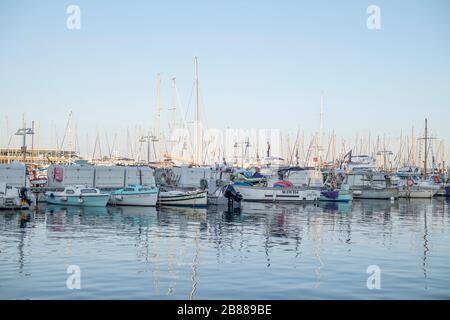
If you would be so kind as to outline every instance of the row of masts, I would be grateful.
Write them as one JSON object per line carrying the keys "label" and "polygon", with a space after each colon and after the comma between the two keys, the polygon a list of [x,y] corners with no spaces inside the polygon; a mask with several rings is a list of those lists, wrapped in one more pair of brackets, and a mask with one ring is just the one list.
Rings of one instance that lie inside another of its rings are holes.
{"label": "row of masts", "polygon": [[[257,135],[249,135],[243,139],[238,137],[227,146],[223,146],[213,156],[205,157],[199,151],[195,152],[196,159],[208,159],[204,164],[213,164],[223,159],[230,163],[243,166],[245,164],[259,165],[267,157],[279,157],[283,159],[283,163],[289,165],[312,166],[336,166],[350,149],[354,155],[367,155],[376,159],[379,166],[385,170],[395,170],[403,166],[422,167],[425,174],[431,169],[445,170],[448,163],[450,154],[446,152],[445,141],[437,139],[429,135],[428,128],[427,122],[423,136],[416,138],[415,129],[411,128],[411,135],[406,135],[401,132],[399,136],[395,138],[386,135],[374,137],[370,134],[365,137],[357,137],[352,141],[338,138],[334,130],[325,138],[322,130],[308,139],[305,132],[298,129],[296,135],[286,134],[280,136],[280,154],[270,154],[270,144],[262,142]],[[161,161],[161,154],[158,150],[163,151],[166,156],[171,155],[163,150],[170,150],[170,142],[163,134],[156,132],[152,135],[146,135],[144,127],[135,126],[133,131],[127,128],[125,143],[120,143],[117,132],[112,137],[106,133],[102,136],[98,130],[92,145],[88,133],[86,137],[86,147],[83,155],[85,159],[92,161],[114,161],[120,159],[127,159],[131,162],[156,162]],[[75,123],[71,111],[61,140],[56,137],[53,149],[61,151],[70,150],[79,153],[80,147]],[[29,129],[23,120],[23,126],[13,135],[8,138],[8,146],[2,150],[14,149],[12,145],[13,136],[22,136],[21,148],[25,145],[23,140],[26,135],[31,136],[31,142],[28,150],[40,150],[38,139],[41,129],[37,122],[33,121]],[[171,131],[176,129],[176,118],[173,114],[171,122],[169,127]],[[199,134],[196,138],[198,144],[202,138]],[[174,159],[185,159],[175,155]],[[229,151],[223,154],[219,152]]]}
{"label": "row of masts", "polygon": [[[276,158],[286,165],[313,166],[320,168],[324,166],[333,167],[351,150],[354,155],[367,155],[377,159],[378,166],[385,170],[394,170],[404,166],[423,166],[426,175],[428,168],[440,168],[445,171],[445,163],[449,163],[450,152],[446,154],[445,142],[429,136],[427,119],[423,137],[416,138],[414,126],[409,137],[401,131],[399,138],[383,135],[374,137],[369,133],[367,137],[359,136],[353,141],[337,137],[335,131],[330,132],[326,140],[324,130],[324,94],[320,95],[320,118],[319,131],[308,138],[305,132],[298,129],[295,135],[280,133],[274,142],[265,135],[251,130],[244,130],[232,141],[227,141],[215,148],[210,148],[209,142],[204,140],[206,127],[201,123],[200,106],[200,87],[198,58],[194,57],[194,70],[195,108],[193,126],[189,126],[178,105],[179,101],[175,76],[171,80],[171,104],[167,110],[171,112],[169,124],[169,135],[165,134],[161,127],[161,77],[159,72],[156,76],[156,119],[150,122],[155,124],[153,130],[135,125],[134,130],[126,129],[125,143],[120,143],[117,132],[113,135],[112,144],[109,136],[106,132],[102,135],[98,129],[92,144],[91,137],[86,133],[86,144],[82,153],[78,137],[77,126],[72,110],[69,114],[62,138],[58,139],[57,129],[52,124],[51,145],[57,151],[72,150],[92,162],[113,162],[120,159],[135,162],[160,163],[166,160],[176,160],[195,165],[209,165],[221,162],[231,163],[242,166],[259,165],[267,158]],[[24,118],[21,130],[25,130],[24,140],[28,134],[32,136],[32,148],[35,149],[35,140],[40,134],[40,127],[33,120],[32,127],[27,129]],[[10,135],[8,118],[6,118],[7,149],[11,147],[13,135]],[[179,129],[187,131],[187,136],[179,138],[174,133]],[[176,153],[172,147],[178,143],[183,145],[182,151]],[[277,150],[273,151],[275,144],[279,144]],[[177,119],[178,113],[181,113],[179,123]],[[26,145],[23,141],[22,147]]]}

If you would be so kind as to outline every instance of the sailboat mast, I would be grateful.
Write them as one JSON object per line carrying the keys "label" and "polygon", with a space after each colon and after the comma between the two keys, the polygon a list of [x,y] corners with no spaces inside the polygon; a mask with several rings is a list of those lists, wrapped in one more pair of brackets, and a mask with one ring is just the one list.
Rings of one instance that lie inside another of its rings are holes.
{"label": "sailboat mast", "polygon": [[157,107],[157,122],[156,135],[156,139],[159,139],[160,133],[160,116],[161,112],[160,107],[160,86],[161,82],[160,78],[160,74],[158,72],[157,77]]}
{"label": "sailboat mast", "polygon": [[172,118],[172,123],[171,127],[172,133],[174,132],[176,124],[176,113],[177,103],[176,86],[176,77],[172,78]]}
{"label": "sailboat mast", "polygon": [[414,126],[412,127],[412,131],[411,144],[412,144],[411,148],[412,162],[412,166],[415,166],[416,164],[416,156],[415,141],[415,137]]}
{"label": "sailboat mast", "polygon": [[321,93],[320,104],[320,121],[319,136],[317,140],[317,155],[319,166],[319,171],[321,167],[321,160],[322,162],[321,153],[321,149],[323,130],[323,92]]}
{"label": "sailboat mast", "polygon": [[200,124],[200,120],[199,99],[199,79],[198,56],[194,57],[195,69],[195,77],[196,99],[196,150],[196,163],[200,165],[201,161],[201,157],[202,153],[201,148],[201,139]]}
{"label": "sailboat mast", "polygon": [[427,158],[428,136],[428,129],[427,124],[428,126],[427,117],[425,120],[425,146],[424,163],[424,178],[428,177],[427,176]]}

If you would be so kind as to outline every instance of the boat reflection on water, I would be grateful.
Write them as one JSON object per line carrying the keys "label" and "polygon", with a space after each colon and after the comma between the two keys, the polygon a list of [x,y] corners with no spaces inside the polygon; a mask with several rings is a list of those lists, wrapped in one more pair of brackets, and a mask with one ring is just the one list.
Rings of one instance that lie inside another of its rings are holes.
{"label": "boat reflection on water", "polygon": [[159,222],[185,222],[194,221],[206,223],[207,219],[208,209],[204,208],[177,207],[162,207],[158,209],[158,218]]}
{"label": "boat reflection on water", "polygon": [[122,206],[113,206],[108,208],[108,213],[113,217],[111,218],[119,224],[125,224],[131,226],[136,226],[145,227],[151,225],[157,224],[158,220],[157,213],[157,209],[154,207],[144,207]]}
{"label": "boat reflection on water", "polygon": [[45,213],[50,214],[57,214],[80,215],[107,215],[109,210],[105,207],[88,207],[68,206],[54,205],[48,204],[45,208]]}
{"label": "boat reflection on water", "polygon": [[352,206],[352,202],[320,202],[319,207],[325,211],[328,212],[349,213],[351,210]]}
{"label": "boat reflection on water", "polygon": [[[0,262],[0,282],[9,288],[9,293],[0,297],[34,299],[52,297],[69,299],[74,297],[61,283],[61,276],[71,264],[79,265],[91,278],[84,278],[83,290],[76,293],[81,299],[157,299],[284,298],[303,292],[299,298],[371,298],[364,281],[360,281],[368,265],[379,262],[388,270],[408,270],[408,274],[392,272],[390,281],[384,284],[390,289],[382,292],[384,298],[419,298],[431,293],[437,298],[448,296],[448,290],[438,288],[441,283],[448,283],[448,247],[432,245],[438,240],[449,244],[450,210],[450,199],[401,199],[394,202],[387,200],[357,200],[350,203],[327,202],[311,204],[246,203],[240,212],[228,212],[226,208],[138,207],[79,207],[55,205],[43,206],[34,211],[0,213],[2,256],[13,258]],[[37,282],[45,283],[44,288],[32,285]],[[330,285],[337,285],[336,290],[329,291]],[[360,271],[350,272],[351,267]]]}

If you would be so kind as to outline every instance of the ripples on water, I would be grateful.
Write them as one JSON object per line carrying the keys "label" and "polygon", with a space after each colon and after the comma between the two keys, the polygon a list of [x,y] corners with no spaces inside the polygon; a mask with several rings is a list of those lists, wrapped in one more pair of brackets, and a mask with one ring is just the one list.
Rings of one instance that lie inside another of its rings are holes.
{"label": "ripples on water", "polygon": [[[0,212],[0,298],[7,299],[411,299],[450,299],[450,203],[444,199],[429,200],[373,201],[356,201],[351,204],[322,203],[318,205],[282,205],[245,203],[242,212],[238,214],[215,209],[137,208],[128,207],[84,208],[49,206],[41,208],[36,212]],[[381,290],[368,290],[366,283],[369,274],[365,272],[370,264],[381,267]],[[78,265],[81,270],[81,290],[66,289],[68,265]]]}

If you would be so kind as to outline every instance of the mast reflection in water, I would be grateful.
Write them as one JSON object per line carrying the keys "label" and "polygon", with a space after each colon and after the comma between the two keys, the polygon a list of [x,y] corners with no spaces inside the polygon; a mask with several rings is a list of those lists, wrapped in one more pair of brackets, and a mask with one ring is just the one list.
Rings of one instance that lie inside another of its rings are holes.
{"label": "mast reflection in water", "polygon": [[[449,202],[443,199],[427,200],[373,201],[356,201],[352,203],[327,203],[300,205],[244,204],[241,213],[231,213],[215,209],[144,208],[126,207],[88,208],[45,206],[34,212],[0,212],[0,298],[7,299],[310,299],[405,299],[449,298],[450,294],[450,233]],[[70,290],[66,288],[67,268],[72,265],[79,266],[81,271],[81,290]],[[371,264],[381,268],[381,290],[368,290],[366,283],[368,275],[366,271]]]}

